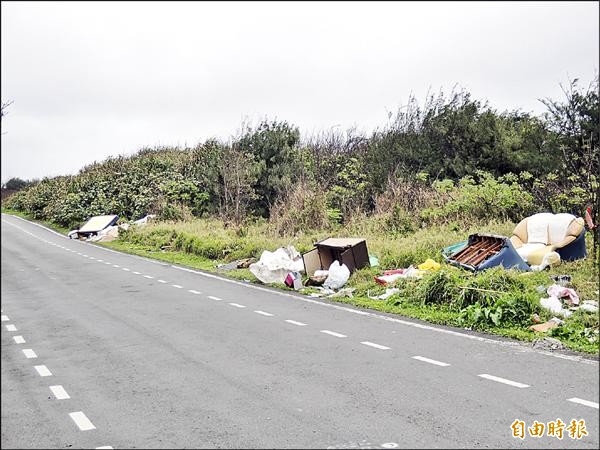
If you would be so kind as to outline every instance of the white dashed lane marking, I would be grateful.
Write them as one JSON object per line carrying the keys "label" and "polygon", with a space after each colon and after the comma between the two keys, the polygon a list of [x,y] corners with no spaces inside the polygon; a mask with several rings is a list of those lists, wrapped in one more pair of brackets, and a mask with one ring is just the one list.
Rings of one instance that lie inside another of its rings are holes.
{"label": "white dashed lane marking", "polygon": [[529,385],[502,378],[487,374],[478,374],[479,377],[505,384],[515,387],[520,388],[525,388],[530,387]]}
{"label": "white dashed lane marking", "polygon": [[202,293],[201,292],[191,289],[187,291],[190,292],[190,293],[198,295]]}
{"label": "white dashed lane marking", "polygon": [[254,312],[261,315],[271,317],[273,316],[273,314],[259,310],[255,310]]}
{"label": "white dashed lane marking", "polygon": [[244,308],[247,306],[243,305],[236,303],[229,303],[229,305],[239,308]]}
{"label": "white dashed lane marking", "polygon": [[22,351],[26,358],[30,359],[35,358],[37,358],[37,356],[35,352],[31,349],[23,349]]}
{"label": "white dashed lane marking", "polygon": [[110,265],[113,263],[107,262],[106,262],[103,264]]}
{"label": "white dashed lane marking", "polygon": [[367,341],[362,341],[364,342],[360,342],[361,344],[375,348],[382,350],[388,350],[391,348],[378,344]]}
{"label": "white dashed lane marking", "polygon": [[300,322],[288,319],[284,321],[298,326],[306,326],[307,324]]}
{"label": "white dashed lane marking", "polygon": [[130,271],[130,269],[128,268],[122,268],[123,271]]}
{"label": "white dashed lane marking", "polygon": [[8,316],[6,315],[1,315],[1,320],[2,322],[7,321],[9,321],[10,320]]}
{"label": "white dashed lane marking", "polygon": [[10,324],[6,325],[7,332],[8,331],[12,332],[17,331],[17,327],[16,326],[12,324]]}
{"label": "white dashed lane marking", "polygon": [[103,260],[101,259],[97,259],[97,262],[103,262]]}
{"label": "white dashed lane marking", "polygon": [[118,268],[121,266],[114,264],[113,263],[113,267]]}
{"label": "white dashed lane marking", "polygon": [[183,286],[175,284],[172,284],[171,286],[179,289],[183,288]]}
{"label": "white dashed lane marking", "polygon": [[155,277],[148,275],[144,275],[144,277],[149,279],[153,279]]}
{"label": "white dashed lane marking", "polygon": [[449,366],[450,364],[438,361],[420,356],[413,356],[412,358],[417,360],[436,365],[446,367],[444,366]]}
{"label": "white dashed lane marking", "polygon": [[70,399],[70,397],[64,388],[60,385],[56,385],[54,386],[49,386],[49,388],[52,392],[56,399],[61,400],[66,399]]}
{"label": "white dashed lane marking", "polygon": [[167,283],[167,281],[160,279],[156,280],[160,283]]}
{"label": "white dashed lane marking", "polygon": [[48,368],[44,365],[40,365],[38,366],[34,366],[35,370],[37,371],[39,375],[43,377],[52,376],[52,374]]}
{"label": "white dashed lane marking", "polygon": [[590,401],[574,397],[575,398],[572,398],[568,399],[568,401],[597,409],[599,409],[599,404],[595,402]]}
{"label": "white dashed lane marking", "polygon": [[347,337],[346,335],[332,331],[328,330],[322,330],[319,332],[326,334],[336,337],[343,338]]}
{"label": "white dashed lane marking", "polygon": [[82,411],[74,412],[68,414],[81,431],[91,430],[96,428],[92,423]]}
{"label": "white dashed lane marking", "polygon": [[113,449],[113,447],[111,446],[102,446],[100,447],[96,447],[97,450],[102,449]]}
{"label": "white dashed lane marking", "polygon": [[222,299],[218,297],[212,296],[208,296],[208,298],[216,301],[221,301]]}
{"label": "white dashed lane marking", "polygon": [[142,273],[135,271],[131,272],[134,274],[138,274],[138,275]]}
{"label": "white dashed lane marking", "polygon": [[22,344],[26,342],[24,338],[23,337],[19,335],[20,336],[14,336],[13,339],[14,340],[16,344]]}

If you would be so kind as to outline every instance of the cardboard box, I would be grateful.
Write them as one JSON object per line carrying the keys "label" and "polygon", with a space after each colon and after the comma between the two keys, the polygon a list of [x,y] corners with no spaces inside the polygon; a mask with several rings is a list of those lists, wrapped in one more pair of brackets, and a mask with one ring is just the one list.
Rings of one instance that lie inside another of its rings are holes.
{"label": "cardboard box", "polygon": [[328,270],[330,266],[336,259],[341,264],[345,264],[352,274],[354,270],[366,267],[370,267],[368,251],[365,239],[357,238],[329,238],[315,243],[315,248],[307,252],[302,255],[305,271],[308,277],[313,276],[316,270]]}

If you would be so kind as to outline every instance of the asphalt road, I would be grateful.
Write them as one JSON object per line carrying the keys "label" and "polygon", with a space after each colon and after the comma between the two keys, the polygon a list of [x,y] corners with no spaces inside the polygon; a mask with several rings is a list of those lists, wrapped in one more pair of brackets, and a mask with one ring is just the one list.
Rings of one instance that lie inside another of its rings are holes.
{"label": "asphalt road", "polygon": [[[124,254],[66,238],[34,224],[2,214],[1,448],[282,448],[598,448],[599,362],[573,355],[539,352],[524,344],[492,339],[451,329],[270,290]],[[563,421],[563,439],[548,435],[548,422]],[[586,426],[580,440],[568,434],[572,419]],[[525,424],[525,438],[513,437],[512,425],[517,420]],[[536,421],[546,425],[541,437],[532,437],[528,430]]]}

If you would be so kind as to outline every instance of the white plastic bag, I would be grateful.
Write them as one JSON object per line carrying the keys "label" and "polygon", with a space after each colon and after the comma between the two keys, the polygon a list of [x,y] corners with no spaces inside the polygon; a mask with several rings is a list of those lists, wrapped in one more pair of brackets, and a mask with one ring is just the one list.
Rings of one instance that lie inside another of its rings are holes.
{"label": "white plastic bag", "polygon": [[330,289],[338,289],[345,285],[348,280],[350,276],[350,272],[348,268],[345,264],[340,265],[336,259],[331,265],[328,270],[328,276],[323,285],[323,287]]}

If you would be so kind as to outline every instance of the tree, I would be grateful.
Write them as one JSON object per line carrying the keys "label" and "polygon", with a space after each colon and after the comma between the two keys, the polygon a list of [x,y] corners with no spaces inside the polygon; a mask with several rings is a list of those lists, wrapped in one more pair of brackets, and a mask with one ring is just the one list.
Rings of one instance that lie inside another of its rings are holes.
{"label": "tree", "polygon": [[[572,79],[566,87],[560,84],[564,95],[564,101],[556,101],[547,98],[540,100],[547,108],[545,116],[548,125],[558,136],[558,146],[562,157],[561,162],[564,176],[562,178],[565,188],[583,195],[584,206],[592,207],[592,218],[597,225],[600,218],[599,201],[600,146],[600,120],[599,79],[597,75],[587,88],[578,87],[578,78]],[[594,251],[597,251],[599,243],[599,227],[594,229]],[[583,215],[583,210],[577,212]]]}

